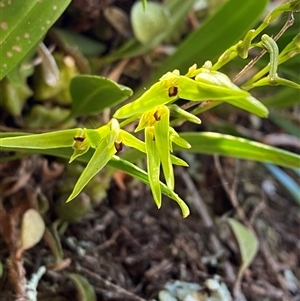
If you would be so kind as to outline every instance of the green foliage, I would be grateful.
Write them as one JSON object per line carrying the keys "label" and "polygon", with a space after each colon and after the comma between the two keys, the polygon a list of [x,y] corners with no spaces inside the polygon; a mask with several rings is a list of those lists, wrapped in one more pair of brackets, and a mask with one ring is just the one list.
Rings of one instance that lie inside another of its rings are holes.
{"label": "green foliage", "polygon": [[[189,35],[178,48],[158,69],[150,80],[151,85],[143,94],[138,92],[133,101],[122,106],[119,104],[132,95],[132,90],[103,77],[88,75],[75,75],[77,70],[68,78],[72,100],[71,110],[66,109],[65,116],[52,124],[66,125],[66,121],[71,121],[80,116],[89,116],[100,113],[106,108],[118,108],[108,123],[96,129],[78,128],[67,130],[61,130],[40,134],[2,134],[0,141],[0,150],[21,150],[27,153],[51,154],[87,163],[67,201],[74,199],[99,171],[107,165],[120,169],[146,183],[150,186],[156,205],[160,207],[163,193],[178,203],[185,218],[190,212],[183,200],[174,192],[175,182],[172,164],[186,166],[186,162],[172,154],[174,148],[183,147],[192,152],[223,155],[263,162],[269,162],[287,167],[294,167],[299,161],[299,156],[290,152],[245,139],[216,133],[177,133],[170,122],[171,116],[184,121],[189,121],[200,124],[201,120],[196,115],[224,102],[233,106],[261,117],[268,117],[268,108],[248,91],[258,86],[271,85],[284,85],[299,89],[299,84],[277,76],[277,71],[280,65],[299,53],[299,35],[295,36],[283,50],[279,51],[276,40],[264,34],[259,42],[254,41],[267,26],[284,11],[294,11],[296,0],[277,8],[267,16],[258,28],[247,31],[263,10],[268,1],[244,1],[242,6],[238,0],[229,0],[198,29]],[[169,6],[170,15],[169,24],[166,29],[156,36],[157,29],[153,28],[152,32],[140,28],[140,16],[151,12],[154,3],[148,3],[145,13],[141,5],[139,14],[133,13],[136,38],[141,42],[152,41],[144,45],[136,41],[106,57],[107,61],[143,53],[156,45],[169,35],[183,18],[193,1],[185,1],[185,6],[181,9],[182,1],[173,0],[165,2],[165,8],[160,6],[153,9],[162,12]],[[253,48],[263,49],[269,52],[270,62],[249,80],[240,87],[226,75],[218,70],[238,56],[244,59],[248,57],[248,51]],[[118,155],[124,145],[133,148],[137,151],[146,155],[147,163],[147,173],[129,161],[121,158]],[[135,132],[145,130],[145,140],[141,140],[126,130],[125,125],[138,122]],[[199,107],[191,111],[180,108],[175,102],[179,99],[184,99],[193,105],[201,103]],[[17,60],[9,62],[11,70],[31,48],[27,47]],[[64,1],[62,5],[51,3],[52,10],[62,10],[68,4]],[[11,22],[15,22],[19,32],[23,23],[13,18]],[[35,45],[42,36],[36,28],[35,36]],[[25,19],[37,10],[23,11]],[[15,38],[15,31],[9,37],[5,35],[4,41]],[[50,25],[54,22],[59,15],[51,15]],[[162,168],[165,185],[160,176],[161,167]],[[220,55],[214,64],[206,59],[215,59]],[[237,41],[243,33],[246,38]],[[202,63],[199,69],[195,62]],[[9,71],[2,71],[2,77]],[[38,22],[33,26],[41,26]],[[154,13],[159,17],[159,12]]]}
{"label": "green foliage", "polygon": [[258,250],[259,244],[258,240],[254,232],[247,228],[235,219],[230,218],[227,220],[237,241],[240,251],[241,261],[241,265],[238,274],[238,280],[239,282],[241,278],[246,269],[247,269],[252,262]]}
{"label": "green foliage", "polygon": [[164,31],[164,28],[168,27],[170,18],[169,17],[169,11],[161,4],[153,2],[149,2],[145,11],[144,4],[140,2],[135,2],[132,8],[131,13],[131,19],[132,25],[136,39],[143,44],[147,44],[159,34]]}
{"label": "green foliage", "polygon": [[132,95],[132,90],[129,88],[118,84],[106,78],[97,76],[87,75],[81,75],[73,78],[70,84],[70,91],[73,99],[72,104],[71,117],[76,117],[86,115],[98,114],[106,108],[112,107],[116,105],[126,99]]}
{"label": "green foliage", "polygon": [[0,13],[1,17],[0,56],[2,59],[0,67],[0,80],[14,68],[29,51],[38,44],[48,30],[58,18],[69,4],[70,0],[37,1],[35,0],[17,0],[11,1],[1,0]]}
{"label": "green foliage", "polygon": [[261,143],[234,136],[210,132],[197,133],[195,132],[187,132],[181,133],[181,137],[187,140],[192,146],[188,151],[197,153],[212,154],[216,153],[220,155],[233,157],[261,162],[268,162],[287,167],[292,168],[299,165],[299,155],[277,148]]}

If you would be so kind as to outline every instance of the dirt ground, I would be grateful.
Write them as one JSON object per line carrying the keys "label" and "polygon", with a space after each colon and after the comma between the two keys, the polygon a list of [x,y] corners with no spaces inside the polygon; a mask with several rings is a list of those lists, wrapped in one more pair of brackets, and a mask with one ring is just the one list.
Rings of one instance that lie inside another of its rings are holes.
{"label": "dirt ground", "polygon": [[[46,236],[37,246],[23,253],[22,264],[26,271],[26,277],[16,269],[14,276],[15,280],[19,277],[14,289],[39,268],[44,265],[47,269],[38,286],[38,301],[89,300],[82,297],[69,277],[71,273],[79,274],[89,281],[94,288],[98,300],[149,300],[156,299],[167,283],[173,283],[177,280],[199,285],[197,291],[202,293],[195,300],[226,300],[224,299],[206,299],[211,293],[204,281],[219,275],[219,279],[232,293],[240,263],[239,249],[233,237],[228,231],[224,219],[231,216],[239,218],[237,214],[245,213],[242,222],[250,224],[255,230],[260,242],[259,251],[254,261],[244,274],[237,300],[300,300],[299,278],[300,274],[299,230],[300,224],[299,209],[280,188],[271,196],[266,194],[263,187],[267,183],[276,185],[263,167],[257,163],[227,159],[221,160],[224,174],[232,175],[232,167],[239,165],[239,171],[235,181],[229,178],[227,183],[221,184],[212,157],[206,156],[194,156],[193,176],[185,169],[176,170],[177,190],[191,208],[191,215],[183,220],[178,205],[169,199],[164,199],[162,209],[157,209],[147,187],[134,181],[128,181],[126,191],[120,189],[112,179],[107,197],[89,213],[75,222],[69,224],[59,236],[63,251],[63,260],[57,263]],[[24,204],[35,203],[39,188],[44,190],[46,195],[55,188],[62,173],[52,174],[49,181],[49,171],[41,170],[41,166],[48,162],[50,158],[39,158],[33,157],[14,162],[1,164],[1,181],[14,177],[13,194],[3,198],[3,210],[18,222],[16,217],[24,208]],[[12,244],[6,244],[0,235],[0,259],[3,266],[3,274],[0,280],[0,300],[15,300],[12,283],[9,282],[8,269],[14,269],[9,258],[9,253],[13,248]],[[48,227],[53,226],[56,215],[51,205],[44,216]],[[233,189],[239,203],[235,209],[231,199],[224,190],[225,186]],[[8,221],[1,214],[2,233],[7,234]],[[159,299],[163,300],[184,300],[182,299]]]}

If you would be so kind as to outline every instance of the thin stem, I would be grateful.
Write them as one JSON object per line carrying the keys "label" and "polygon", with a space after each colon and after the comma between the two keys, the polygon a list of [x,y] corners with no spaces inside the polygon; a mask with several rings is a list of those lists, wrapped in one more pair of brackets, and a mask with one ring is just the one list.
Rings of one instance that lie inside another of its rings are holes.
{"label": "thin stem", "polygon": [[[259,59],[268,51],[265,50],[263,50],[254,58],[237,74],[233,80],[234,83],[250,69],[254,66]],[[294,19],[293,12],[291,12],[290,11],[289,16],[286,22],[282,28],[277,34],[274,38],[274,41],[277,41],[289,27],[293,25],[294,21]]]}

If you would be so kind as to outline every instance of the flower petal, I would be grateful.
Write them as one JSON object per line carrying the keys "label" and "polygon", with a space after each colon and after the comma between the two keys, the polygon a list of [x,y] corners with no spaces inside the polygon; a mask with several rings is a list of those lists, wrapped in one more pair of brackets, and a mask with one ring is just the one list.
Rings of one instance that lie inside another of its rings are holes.
{"label": "flower petal", "polygon": [[153,197],[158,208],[162,207],[161,206],[161,190],[159,177],[160,175],[160,159],[156,145],[156,144],[153,127],[147,127],[145,130],[145,140],[147,159],[147,168],[149,180],[149,182]]}

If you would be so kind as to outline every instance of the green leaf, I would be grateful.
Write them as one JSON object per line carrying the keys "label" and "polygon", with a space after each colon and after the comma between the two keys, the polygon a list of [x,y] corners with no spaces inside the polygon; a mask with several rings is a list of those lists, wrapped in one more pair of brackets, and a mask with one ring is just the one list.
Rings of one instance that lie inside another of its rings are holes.
{"label": "green leaf", "polygon": [[70,85],[70,90],[73,101],[72,104],[72,109],[71,116],[76,117],[86,115],[97,114],[101,112],[106,108],[110,108],[123,101],[132,95],[132,90],[124,86],[120,85],[109,79],[104,77],[88,75],[81,75],[73,78]]}
{"label": "green leaf", "polygon": [[87,279],[82,276],[78,274],[72,273],[73,274],[68,274],[68,278],[73,281],[77,289],[78,295],[77,301],[96,301],[96,295],[93,286],[89,283]]}
{"label": "green leaf", "polygon": [[149,182],[153,197],[158,208],[162,207],[161,206],[161,196],[160,179],[159,181],[160,173],[160,157],[158,153],[157,147],[155,139],[154,132],[153,128],[149,127],[148,126],[145,130],[145,140],[147,159],[147,169],[149,177]]}
{"label": "green leaf", "polygon": [[0,50],[0,56],[2,59],[0,66],[0,80],[15,66],[19,63],[30,50],[40,41],[47,31],[59,17],[69,4],[71,0],[54,0],[50,1],[22,0],[6,1],[2,0],[0,8],[1,21]]}
{"label": "green leaf", "polygon": [[135,36],[137,40],[143,44],[147,44],[168,27],[170,21],[169,11],[162,4],[153,2],[149,2],[145,11],[144,3],[139,1],[134,3],[132,7],[130,17],[133,30]]}
{"label": "green leaf", "polygon": [[51,30],[51,34],[55,34],[55,38],[58,38],[60,43],[62,43],[64,49],[78,55],[91,56],[96,56],[103,52],[105,50],[105,46],[99,42],[91,39],[84,35],[79,34],[74,31],[64,29],[60,28],[52,28]]}
{"label": "green leaf", "polygon": [[252,262],[258,250],[259,244],[258,240],[256,236],[251,230],[247,228],[235,219],[230,218],[227,220],[233,232],[238,243],[239,248],[242,262],[239,271],[238,275],[238,279],[242,279],[241,278],[244,272],[249,266]]}
{"label": "green leaf", "polygon": [[211,132],[205,132],[201,133],[193,132],[186,132],[179,135],[189,142],[192,147],[186,151],[197,153],[208,154],[216,154],[243,159],[251,160],[261,162],[267,162],[279,165],[285,167],[294,168],[299,165],[300,156],[296,154],[274,147],[261,143],[233,136]]}
{"label": "green leaf", "polygon": [[[74,137],[82,131],[79,127],[74,129],[64,130],[46,133],[40,134],[25,134],[21,136],[0,138],[0,148],[4,148],[23,149],[21,150],[28,149],[45,149],[54,148],[69,147],[71,148],[74,141]],[[0,133],[0,137],[4,134]]]}

